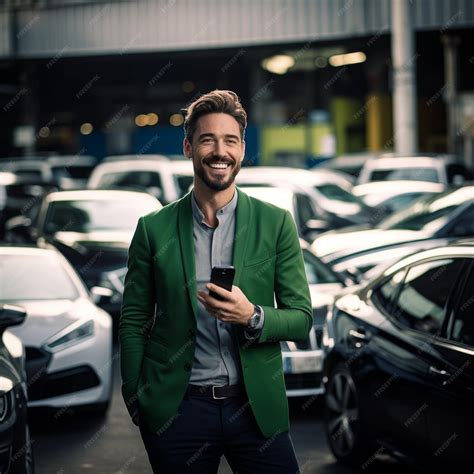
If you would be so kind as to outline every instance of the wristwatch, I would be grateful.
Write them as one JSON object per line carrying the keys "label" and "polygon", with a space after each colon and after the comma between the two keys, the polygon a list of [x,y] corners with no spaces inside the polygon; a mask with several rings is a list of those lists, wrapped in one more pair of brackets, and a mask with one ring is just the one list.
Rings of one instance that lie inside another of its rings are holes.
{"label": "wristwatch", "polygon": [[247,324],[247,328],[251,329],[255,329],[258,325],[260,321],[261,317],[261,310],[259,306],[255,305],[254,306],[254,312],[250,318],[249,319]]}

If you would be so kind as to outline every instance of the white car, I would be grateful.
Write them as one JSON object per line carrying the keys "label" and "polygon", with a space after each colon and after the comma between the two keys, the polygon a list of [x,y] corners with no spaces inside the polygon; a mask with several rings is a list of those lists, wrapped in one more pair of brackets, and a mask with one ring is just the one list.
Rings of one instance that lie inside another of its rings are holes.
{"label": "white car", "polygon": [[357,184],[362,184],[377,181],[411,180],[418,181],[426,181],[435,183],[460,185],[467,181],[474,179],[474,173],[463,165],[453,155],[437,155],[435,156],[414,156],[382,157],[371,159],[365,162],[358,178]]}
{"label": "white car", "polygon": [[20,338],[25,346],[29,407],[83,407],[101,416],[107,412],[112,394],[113,368],[112,317],[94,304],[108,290],[96,288],[90,293],[78,275],[65,258],[55,249],[41,249],[30,246],[0,246],[0,272],[2,276],[2,284],[0,288],[0,304],[8,303],[23,307],[28,316],[23,324],[9,329],[14,335]]}
{"label": "white car", "polygon": [[193,166],[191,160],[145,159],[109,161],[100,164],[94,169],[87,185],[89,189],[133,188],[147,191],[165,204],[175,201],[184,195],[193,181]]}

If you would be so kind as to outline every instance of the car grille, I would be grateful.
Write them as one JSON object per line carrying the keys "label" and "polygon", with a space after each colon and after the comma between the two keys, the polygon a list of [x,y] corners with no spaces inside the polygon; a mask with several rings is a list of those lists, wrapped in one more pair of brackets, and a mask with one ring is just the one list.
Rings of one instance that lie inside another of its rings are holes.
{"label": "car grille", "polygon": [[319,373],[304,373],[300,374],[285,374],[285,384],[287,390],[306,389],[314,388],[320,386],[322,381],[322,375]]}
{"label": "car grille", "polygon": [[27,346],[25,349],[26,359],[26,367],[28,387],[28,397],[30,401],[39,400],[62,395],[94,387],[101,383],[96,373],[88,366],[81,366],[52,373],[46,373],[52,356],[49,352],[42,349]]}
{"label": "car grille", "polygon": [[100,381],[94,370],[90,367],[86,365],[46,374],[41,377],[28,387],[29,400],[39,400],[63,395],[95,387],[99,385]]}

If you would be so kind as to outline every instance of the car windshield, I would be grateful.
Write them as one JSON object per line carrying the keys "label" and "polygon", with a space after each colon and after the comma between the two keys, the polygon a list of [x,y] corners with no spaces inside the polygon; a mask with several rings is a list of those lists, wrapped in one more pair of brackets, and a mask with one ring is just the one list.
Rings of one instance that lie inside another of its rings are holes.
{"label": "car windshield", "polygon": [[141,170],[137,171],[130,171],[112,172],[104,174],[100,179],[99,187],[105,188],[110,187],[135,187],[141,189],[145,189],[151,187],[156,187],[161,189],[162,185],[160,175],[156,172],[145,170]]}
{"label": "car windshield", "polygon": [[386,181],[403,180],[436,182],[440,182],[437,169],[429,168],[406,167],[408,168],[384,169],[376,169],[371,172],[369,180],[372,181]]}
{"label": "car windshield", "polygon": [[306,275],[307,276],[308,284],[318,284],[339,283],[339,280],[336,274],[315,257],[312,253],[305,249],[303,249],[303,256]]}
{"label": "car windshield", "polygon": [[44,227],[45,233],[50,234],[61,231],[66,232],[118,231],[129,231],[134,229],[139,218],[143,215],[154,210],[158,206],[153,206],[151,201],[143,201],[135,199],[126,200],[100,199],[95,200],[91,199],[87,200],[54,201],[49,205]]}
{"label": "car windshield", "polygon": [[449,214],[458,208],[463,202],[449,197],[456,193],[450,193],[448,194],[438,195],[423,197],[417,201],[411,206],[395,213],[380,222],[376,227],[386,230],[392,230],[396,229],[420,231],[429,227],[439,229],[447,223]]}
{"label": "car windshield", "polygon": [[58,258],[49,253],[41,255],[2,255],[0,261],[0,273],[3,277],[0,287],[0,301],[3,303],[18,300],[39,300],[62,299],[75,299],[79,297],[79,293],[71,279]]}
{"label": "car windshield", "polygon": [[362,202],[355,196],[341,187],[335,184],[321,184],[314,187],[314,189],[324,195],[327,199],[335,200],[362,205]]}
{"label": "car windshield", "polygon": [[79,166],[77,165],[73,166],[69,166],[66,165],[62,166],[56,166],[52,167],[53,174],[56,179],[63,178],[63,177],[67,178],[80,179],[87,179],[90,175],[94,167],[92,165],[88,166]]}

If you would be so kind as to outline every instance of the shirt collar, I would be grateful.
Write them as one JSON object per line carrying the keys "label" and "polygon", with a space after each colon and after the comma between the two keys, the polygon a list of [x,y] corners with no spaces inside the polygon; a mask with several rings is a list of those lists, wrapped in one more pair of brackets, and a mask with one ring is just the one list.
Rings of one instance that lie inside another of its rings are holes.
{"label": "shirt collar", "polygon": [[[220,209],[218,210],[216,214],[218,218],[230,215],[235,212],[236,206],[237,208],[238,194],[237,189],[235,189],[234,194],[230,202]],[[193,190],[192,192],[192,198],[191,200],[193,215],[199,224],[203,223],[204,219],[204,215],[199,206],[196,200],[195,195]]]}

